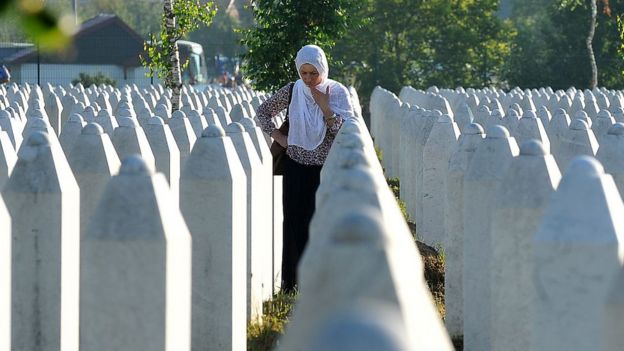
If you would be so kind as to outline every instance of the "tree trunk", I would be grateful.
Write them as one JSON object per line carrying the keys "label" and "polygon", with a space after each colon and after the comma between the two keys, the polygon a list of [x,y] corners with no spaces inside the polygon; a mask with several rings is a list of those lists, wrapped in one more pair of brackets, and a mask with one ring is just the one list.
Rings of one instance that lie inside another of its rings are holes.
{"label": "tree trunk", "polygon": [[170,64],[170,70],[166,73],[165,82],[165,86],[172,89],[172,96],[171,100],[172,106],[172,113],[180,108],[181,79],[179,53],[177,43],[177,39],[175,36],[174,32],[176,25],[176,19],[173,10],[173,2],[176,0],[164,0],[164,5],[163,9],[166,19],[165,24],[168,37],[169,43],[162,43],[163,45],[167,45],[172,49],[169,56]]}
{"label": "tree trunk", "polygon": [[596,23],[597,19],[597,5],[596,0],[590,0],[591,10],[591,21],[590,30],[586,42],[588,52],[590,61],[592,75],[590,85],[590,89],[596,88],[598,84],[598,71],[592,44],[595,32]]}

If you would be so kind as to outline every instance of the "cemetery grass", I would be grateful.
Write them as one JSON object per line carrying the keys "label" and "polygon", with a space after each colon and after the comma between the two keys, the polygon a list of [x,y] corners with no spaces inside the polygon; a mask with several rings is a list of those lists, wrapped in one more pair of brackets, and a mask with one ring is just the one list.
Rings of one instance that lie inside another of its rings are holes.
{"label": "cemetery grass", "polygon": [[[288,317],[297,298],[297,294],[287,294],[279,293],[263,305],[264,316],[262,321],[253,321],[248,325],[247,334],[247,351],[268,351],[273,350],[279,337],[284,333],[284,329],[288,321]],[[444,289],[444,254],[442,250],[428,246],[419,240],[416,230],[416,225],[407,214],[404,202],[399,199],[400,182],[398,178],[387,179],[390,188],[393,192],[410,229],[424,263],[424,276],[432,295],[440,317],[445,318]],[[452,340],[456,351],[463,351],[463,339],[459,337]]]}

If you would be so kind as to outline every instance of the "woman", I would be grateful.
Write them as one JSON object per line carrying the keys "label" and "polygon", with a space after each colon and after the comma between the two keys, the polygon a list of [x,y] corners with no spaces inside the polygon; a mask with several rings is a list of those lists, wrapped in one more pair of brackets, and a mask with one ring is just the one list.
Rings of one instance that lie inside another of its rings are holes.
{"label": "woman", "polygon": [[[336,134],[345,120],[355,117],[348,90],[341,84],[328,78],[328,62],[322,49],[314,45],[306,45],[298,51],[295,63],[300,78],[292,86],[292,94],[288,103],[291,83],[283,87],[269,99],[259,106],[257,114],[262,130],[287,149],[284,167],[283,188],[283,206],[284,212],[282,266],[282,290],[288,292],[295,290],[297,266],[307,243],[309,224],[315,209],[315,194],[320,181],[320,172]],[[281,134],[271,119],[287,108],[290,126],[288,135]]]}

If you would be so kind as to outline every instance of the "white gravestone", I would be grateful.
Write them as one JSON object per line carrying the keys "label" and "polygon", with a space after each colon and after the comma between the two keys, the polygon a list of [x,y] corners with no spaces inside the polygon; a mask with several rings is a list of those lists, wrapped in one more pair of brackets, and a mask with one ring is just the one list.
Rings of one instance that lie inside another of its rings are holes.
{"label": "white gravestone", "polygon": [[[281,275],[278,276],[278,272],[281,271],[282,230],[282,220],[280,219],[283,215],[281,196],[277,196],[274,184],[278,180],[272,175],[273,165],[273,158],[269,148],[264,141],[261,129],[257,127],[253,119],[249,118],[243,118],[240,122],[244,127],[251,139],[257,152],[264,169],[260,174],[267,178],[263,182],[264,190],[269,192],[271,199],[271,206],[263,206],[261,209],[263,218],[269,218],[272,235],[267,242],[271,241],[272,261],[271,266],[272,296],[276,291],[278,280],[281,286]],[[281,182],[279,192],[281,193]],[[279,211],[279,213],[274,212]]]}
{"label": "white gravestone", "polygon": [[0,110],[0,129],[6,132],[9,137],[14,150],[18,150],[20,145],[22,141],[21,129],[21,123],[17,120],[11,116],[9,112],[4,110]]}
{"label": "white gravestone", "polygon": [[464,238],[463,219],[464,194],[463,181],[464,174],[473,155],[484,136],[484,132],[480,125],[472,123],[465,127],[449,159],[446,183],[447,188],[445,202],[445,213],[444,222],[446,234],[446,240],[444,244],[445,260],[445,323],[450,335],[454,337],[462,335],[463,327],[463,245]]}
{"label": "white gravestone", "polygon": [[592,130],[599,143],[601,142],[603,137],[607,134],[609,127],[615,123],[615,121],[611,114],[608,110],[603,110],[598,113],[593,126],[592,125]]}
{"label": "white gravestone", "polygon": [[369,303],[355,303],[349,306],[345,306],[330,314],[328,318],[321,322],[317,330],[312,335],[310,344],[304,347],[304,351],[377,351],[381,350],[388,351],[407,351],[414,350],[409,340],[402,317],[396,306],[385,304],[367,302]]}
{"label": "white gravestone", "polygon": [[598,147],[598,143],[592,131],[586,122],[581,119],[574,119],[560,143],[556,154],[554,154],[555,157],[560,169],[565,170],[573,158],[580,155],[594,156],[596,154]]}
{"label": "white gravestone", "polygon": [[[452,350],[452,346],[434,307],[432,299],[422,276],[413,272],[422,272],[422,262],[405,224],[392,224],[383,220],[381,209],[360,204],[350,207],[348,211],[336,214],[337,218],[334,226],[325,228],[326,244],[321,256],[313,259],[322,264],[303,270],[307,260],[311,258],[306,251],[300,266],[301,281],[308,282],[301,286],[300,294],[284,336],[278,346],[278,350],[300,351],[311,342],[314,330],[336,310],[349,304],[365,301],[391,304],[399,310],[407,330],[407,334],[415,350]],[[384,202],[383,207],[393,205]]]}
{"label": "white gravestone", "polygon": [[52,146],[48,134],[34,131],[23,144],[18,155],[18,160],[10,178],[4,186],[2,194],[12,219],[13,230],[12,257],[12,347],[16,350],[78,350],[78,331],[79,255],[80,249],[79,226],[79,189],[71,170],[61,150]]}
{"label": "white gravestone", "polygon": [[73,147],[67,154],[67,159],[80,189],[80,228],[81,238],[86,232],[87,226],[91,218],[95,211],[103,191],[113,175],[119,171],[120,161],[109,137],[97,123],[89,123],[83,128],[82,133],[76,140]]}
{"label": "white gravestone", "polygon": [[171,118],[168,123],[177,145],[180,153],[180,163],[183,168],[197,139],[189,120],[182,111],[174,111]]}
{"label": "white gravestone", "polygon": [[95,122],[99,124],[103,128],[105,133],[112,137],[114,131],[119,125],[116,118],[110,114],[109,110],[103,109],[98,114],[95,119]]}
{"label": "white gravestone", "polygon": [[122,160],[128,156],[135,154],[141,156],[148,164],[151,169],[155,169],[155,159],[147,138],[143,130],[135,119],[128,117],[123,117],[119,119],[120,126],[115,129],[111,139],[116,150],[120,160]]}
{"label": "white gravestone", "polygon": [[519,121],[514,133],[515,138],[519,144],[532,139],[539,140],[548,153],[550,153],[550,143],[546,132],[542,124],[541,118],[540,120],[534,111],[530,110],[525,112],[523,116]]}
{"label": "white gravestone", "polygon": [[624,206],[612,178],[604,172],[600,163],[591,157],[581,156],[574,160],[564,174],[556,191],[550,200],[541,223],[533,241],[534,261],[533,279],[537,292],[534,299],[535,315],[533,322],[534,338],[533,350],[605,350],[605,311],[609,291],[622,265],[624,232],[623,216]]}
{"label": "white gravestone", "polygon": [[14,150],[7,133],[0,129],[0,188],[1,190],[7,180],[8,180],[11,173],[17,160],[17,155],[15,150]]}
{"label": "white gravestone", "polygon": [[465,173],[464,180],[464,253],[463,279],[464,285],[463,293],[464,307],[464,344],[467,350],[489,350],[491,343],[490,333],[491,329],[490,320],[490,275],[483,272],[489,272],[491,268],[491,248],[490,227],[494,205],[494,190],[500,183],[512,160],[518,153],[518,147],[515,140],[509,136],[509,132],[502,126],[494,126],[487,130],[486,137],[479,145]]}
{"label": "white gravestone", "polygon": [[491,350],[523,351],[532,349],[532,322],[534,310],[533,299],[535,292],[532,277],[533,268],[532,249],[532,238],[537,229],[549,199],[559,182],[561,175],[554,159],[538,140],[527,140],[521,146],[519,156],[514,158],[495,195],[490,236],[492,245],[491,280]]}
{"label": "white gravestone", "polygon": [[9,213],[1,196],[0,197],[0,286],[6,287],[0,290],[0,350],[5,351],[11,350],[11,288],[10,290],[11,283],[12,257],[11,252],[12,242],[11,219]]}
{"label": "white gravestone", "polygon": [[412,194],[408,194],[408,198],[413,204],[413,212],[409,213],[416,223],[417,227],[420,226],[423,220],[422,213],[422,189],[423,167],[423,150],[432,128],[439,117],[438,115],[432,112],[426,113],[416,120],[416,124],[413,125],[412,133],[413,137],[413,157],[411,163],[409,164],[410,168],[409,172],[415,175],[409,180],[413,180]]}
{"label": "white gravestone", "polygon": [[182,165],[180,163],[180,154],[177,145],[168,125],[166,125],[161,117],[156,116],[149,119],[144,129],[144,131],[155,159],[156,170],[164,174],[170,186],[172,198],[179,204],[179,194],[180,174]]}
{"label": "white gravestone", "polygon": [[187,114],[188,119],[195,134],[196,138],[200,138],[203,131],[207,126],[205,119],[201,116],[199,112],[195,110],[190,110]]}
{"label": "white gravestone", "polygon": [[601,162],[606,172],[612,176],[621,195],[624,194],[624,157],[621,156],[624,155],[624,124],[620,123],[616,123],[609,128],[608,133],[604,136],[596,154],[596,158]]}
{"label": "white gravestone", "polygon": [[568,129],[571,122],[569,117],[565,110],[561,109],[557,109],[555,113],[549,124],[546,129],[551,145],[551,154],[556,155],[559,150],[559,145],[564,136]]}
{"label": "white gravestone", "polygon": [[457,143],[458,138],[460,133],[458,127],[448,115],[443,115],[434,124],[423,150],[422,211],[422,222],[419,223],[419,228],[418,232],[424,242],[429,245],[434,246],[440,246],[444,244],[446,235],[444,226],[445,210],[444,203],[446,196],[446,179],[449,161],[452,152]]}
{"label": "white gravestone", "polygon": [[215,125],[205,128],[201,138],[197,141],[181,175],[180,197],[181,201],[180,207],[193,238],[192,349],[202,349],[209,345],[219,350],[237,351],[246,349],[246,313],[247,309],[246,288],[247,275],[246,264],[247,239],[246,234],[246,176],[231,139],[227,137],[221,127]]}
{"label": "white gravestone", "polygon": [[610,288],[605,309],[606,319],[604,327],[605,328],[604,332],[605,344],[604,350],[611,351],[620,351],[624,342],[624,333],[622,333],[622,327],[624,320],[624,269],[620,268],[614,283]]}
{"label": "white gravestone", "polygon": [[94,350],[190,350],[191,278],[191,237],[176,203],[171,199],[169,187],[162,173],[154,174],[147,162],[136,156],[130,156],[123,161],[118,175],[114,176],[107,186],[88,230],[82,241],[83,253],[81,276],[80,322],[80,349],[85,351]]}
{"label": "white gravestone", "polygon": [[67,120],[64,125],[59,136],[59,141],[65,153],[69,153],[74,146],[76,140],[82,131],[82,129],[86,124],[82,118],[82,116],[76,113],[72,113]]}
{"label": "white gravestone", "polygon": [[262,312],[262,301],[270,298],[272,291],[271,265],[272,255],[271,215],[267,216],[264,210],[272,204],[271,185],[266,173],[268,169],[263,166],[250,138],[240,123],[234,122],[226,127],[226,134],[231,138],[246,175],[247,193],[247,279],[248,319],[253,320],[261,318]]}

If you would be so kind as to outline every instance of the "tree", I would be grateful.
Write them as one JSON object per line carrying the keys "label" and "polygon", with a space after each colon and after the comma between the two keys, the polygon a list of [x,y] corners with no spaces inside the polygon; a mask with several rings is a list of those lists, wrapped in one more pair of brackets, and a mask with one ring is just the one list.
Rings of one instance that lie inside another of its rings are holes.
{"label": "tree", "polygon": [[397,92],[406,84],[417,88],[426,88],[432,85],[445,87],[466,86],[485,86],[499,83],[504,63],[510,52],[510,42],[515,34],[510,24],[496,17],[498,0],[467,0],[461,1],[435,0],[365,0],[358,14],[365,24],[354,28],[341,38],[331,54],[346,64],[337,68],[339,78],[357,86],[364,107],[374,87],[380,85],[387,89]]}
{"label": "tree", "polygon": [[80,73],[78,78],[72,80],[72,84],[76,86],[79,82],[85,87],[89,87],[93,85],[99,86],[100,85],[110,85],[114,87],[116,86],[116,81],[100,72],[96,73],[98,74],[92,75],[85,73]]}
{"label": "tree", "polygon": [[79,6],[79,14],[82,19],[87,19],[95,16],[101,13],[112,13],[118,16],[134,30],[142,36],[146,38],[151,33],[156,33],[159,29],[159,20],[162,14],[163,8],[159,6],[155,6],[154,0],[134,0],[130,1],[124,0],[90,0],[87,5]]}
{"label": "tree", "polygon": [[165,86],[172,89],[172,112],[180,109],[180,94],[182,85],[181,78],[181,69],[177,41],[183,38],[190,32],[198,28],[200,24],[209,25],[216,12],[212,2],[202,4],[195,0],[165,0],[161,22],[161,30],[158,36],[150,35],[150,40],[144,44],[149,59],[141,58],[143,65],[149,68],[149,75],[153,76],[156,72],[159,78],[163,79]]}
{"label": "tree", "polygon": [[[249,28],[252,24],[237,20],[224,10],[219,10],[215,16],[211,25],[207,27],[199,29],[190,34],[191,40],[197,42],[203,46],[205,55],[207,62],[212,62],[211,59],[218,55],[233,58],[237,57],[244,52],[244,48],[240,43],[242,37],[240,31],[242,28]],[[221,72],[209,71],[214,77]]]}
{"label": "tree", "polygon": [[[586,0],[580,0],[570,3],[559,0],[516,0],[513,6],[512,18],[519,34],[512,44],[512,53],[506,69],[505,77],[510,84],[526,88],[549,86],[555,89],[566,89],[572,86],[580,88],[590,88],[593,77],[587,39],[591,25],[591,4]],[[596,64],[597,82],[606,87],[617,88],[624,84],[624,79],[620,73],[624,68],[624,62],[617,59],[618,38],[616,21],[610,17],[610,12],[621,13],[624,9],[624,2],[608,2],[601,0],[597,2],[597,23],[591,45]],[[578,69],[586,66],[589,69]]]}
{"label": "tree", "polygon": [[[297,79],[297,73],[293,63],[297,52],[305,44],[315,44],[321,47],[328,53],[338,39],[346,32],[350,25],[353,13],[357,12],[360,1],[356,0],[321,0],[311,1],[289,0],[254,0],[252,4],[256,26],[244,31],[242,42],[249,50],[243,56],[243,70],[256,89],[269,91],[276,90],[290,81]],[[333,67],[333,60],[329,56],[330,67]]]}
{"label": "tree", "polygon": [[[590,88],[592,89],[596,87],[598,83],[598,71],[593,46],[593,42],[595,34],[598,12],[597,0],[588,0],[590,9],[591,17],[589,28],[585,43],[590,63],[591,73]],[[575,9],[583,4],[583,0],[560,0],[560,4],[562,8],[568,8]],[[609,0],[600,0],[603,4],[605,9],[605,13],[610,16]]]}

